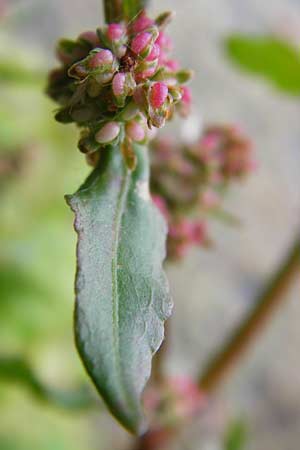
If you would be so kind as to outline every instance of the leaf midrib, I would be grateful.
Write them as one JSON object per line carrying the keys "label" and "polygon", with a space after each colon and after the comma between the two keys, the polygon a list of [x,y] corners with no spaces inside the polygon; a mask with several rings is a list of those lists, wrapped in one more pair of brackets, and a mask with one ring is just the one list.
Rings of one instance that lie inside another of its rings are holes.
{"label": "leaf midrib", "polygon": [[121,187],[117,202],[116,212],[114,220],[113,233],[114,233],[112,249],[112,262],[111,266],[112,276],[112,313],[113,335],[113,352],[115,361],[115,365],[123,397],[126,403],[133,406],[130,395],[128,392],[122,376],[121,360],[119,340],[120,340],[119,329],[119,308],[118,285],[118,251],[122,225],[122,219],[125,209],[126,201],[129,189],[130,181],[130,173],[128,169],[124,168],[125,174],[122,180]]}

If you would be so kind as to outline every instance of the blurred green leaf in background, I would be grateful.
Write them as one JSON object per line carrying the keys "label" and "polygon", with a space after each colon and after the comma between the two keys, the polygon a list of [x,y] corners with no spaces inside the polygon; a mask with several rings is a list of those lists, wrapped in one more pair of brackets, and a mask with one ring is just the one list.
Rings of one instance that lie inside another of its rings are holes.
{"label": "blurred green leaf in background", "polygon": [[271,35],[260,36],[239,34],[233,34],[225,39],[225,47],[226,53],[232,62],[245,72],[262,77],[278,89],[285,93],[296,96],[300,95],[300,50],[295,46],[275,36]]}
{"label": "blurred green leaf in background", "polygon": [[[79,450],[96,447],[91,443],[93,408],[89,414],[84,407],[87,400],[91,401],[91,391],[73,389],[86,383],[86,376],[74,350],[72,326],[74,269],[75,263],[75,236],[72,229],[73,218],[63,199],[65,193],[76,189],[89,171],[76,148],[76,134],[72,128],[64,128],[52,121],[53,105],[44,94],[46,79],[44,73],[45,61],[25,48],[11,42],[8,46],[5,35],[0,34],[0,218],[1,253],[0,263],[0,450],[24,450],[38,448],[45,450]],[[9,54],[14,54],[13,61]]]}
{"label": "blurred green leaf in background", "polygon": [[5,380],[10,383],[15,382],[29,389],[33,396],[37,398],[38,400],[51,403],[51,404],[60,408],[72,411],[79,410],[86,410],[86,409],[96,405],[96,403],[90,394],[88,389],[83,386],[75,390],[69,392],[52,389],[46,386],[39,379],[25,359],[20,356],[11,356],[5,357],[0,355],[0,380]]}

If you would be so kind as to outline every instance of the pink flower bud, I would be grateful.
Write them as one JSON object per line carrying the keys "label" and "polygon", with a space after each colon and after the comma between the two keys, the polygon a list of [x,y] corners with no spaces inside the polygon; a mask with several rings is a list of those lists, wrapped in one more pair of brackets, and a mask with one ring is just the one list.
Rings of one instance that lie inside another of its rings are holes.
{"label": "pink flower bud", "polygon": [[188,228],[189,230],[189,223],[186,221],[182,221],[180,222],[171,224],[169,228],[169,234],[172,238],[177,239],[187,234],[186,229]]}
{"label": "pink flower bud", "polygon": [[99,45],[99,39],[96,32],[91,31],[87,31],[85,32],[84,32],[79,35],[79,39],[82,40],[83,40],[89,43],[95,47],[98,45]]}
{"label": "pink flower bud", "polygon": [[191,241],[193,240],[194,230],[194,226],[192,222],[186,219],[183,219],[181,223],[178,225],[178,229],[182,236],[183,238],[184,236],[187,240]]}
{"label": "pink flower bud", "polygon": [[168,60],[168,55],[165,51],[161,49],[161,46],[160,48],[159,65],[165,65]]}
{"label": "pink flower bud", "polygon": [[157,69],[156,66],[154,67],[149,67],[141,72],[136,74],[135,78],[137,82],[140,82],[147,79],[147,78],[151,78],[155,73]]}
{"label": "pink flower bud", "polygon": [[166,51],[170,51],[172,48],[173,47],[171,38],[163,32],[161,31],[159,34],[158,38],[156,39],[155,43],[158,44],[161,49],[162,50]]}
{"label": "pink flower bud", "polygon": [[173,59],[172,59],[165,61],[165,65],[167,69],[173,72],[175,72],[179,70],[180,65],[178,61]]}
{"label": "pink flower bud", "polygon": [[139,33],[143,31],[147,28],[151,27],[154,23],[154,21],[147,16],[145,12],[142,12],[133,23],[131,28],[132,28],[133,33]]}
{"label": "pink flower bud", "polygon": [[129,137],[134,141],[139,142],[143,141],[145,138],[146,134],[145,130],[142,125],[135,121],[131,121],[133,122],[129,122],[126,126],[126,132]]}
{"label": "pink flower bud", "polygon": [[201,147],[205,150],[211,150],[218,146],[218,145],[220,142],[220,138],[219,134],[214,133],[210,133],[202,138],[200,143]]}
{"label": "pink flower bud", "polygon": [[158,109],[163,105],[167,98],[168,94],[168,87],[165,83],[161,82],[157,82],[152,85],[150,92],[150,102],[151,106],[155,109]]}
{"label": "pink flower bud", "polygon": [[209,209],[214,208],[215,208],[219,205],[220,201],[220,198],[218,194],[213,190],[208,188],[202,193],[200,202],[201,206],[202,206]]}
{"label": "pink flower bud", "polygon": [[146,59],[146,61],[154,61],[159,58],[160,54],[160,47],[156,44],[154,44],[152,49],[150,53]]}
{"label": "pink flower bud", "polygon": [[107,144],[111,143],[114,139],[116,139],[120,132],[120,125],[116,122],[108,122],[96,133],[95,138],[96,141],[101,144]]}
{"label": "pink flower bud", "polygon": [[120,72],[116,74],[113,79],[112,86],[113,92],[116,97],[121,96],[124,94],[125,84],[126,79],[126,75],[124,73]]}
{"label": "pink flower bud", "polygon": [[190,106],[190,105],[192,101],[192,96],[190,88],[185,86],[182,86],[181,91],[182,89],[182,101],[185,105]]}
{"label": "pink flower bud", "polygon": [[204,222],[197,222],[192,224],[191,236],[192,242],[198,245],[202,245],[204,242],[207,234],[207,230],[206,225]]}
{"label": "pink flower bud", "polygon": [[97,52],[93,54],[93,55],[89,61],[89,67],[92,69],[96,69],[104,65],[107,65],[112,64],[114,58],[112,52],[109,50],[105,49]]}
{"label": "pink flower bud", "polygon": [[184,376],[174,377],[170,378],[168,383],[169,387],[175,398],[175,410],[178,416],[185,418],[190,417],[197,413],[206,406],[207,400],[205,394],[201,391],[199,389],[195,382],[191,378]]}
{"label": "pink flower bud", "polygon": [[151,33],[147,32],[143,32],[134,37],[131,43],[131,50],[138,55],[142,53],[147,50],[147,46],[148,48],[151,43],[152,39],[153,38]]}
{"label": "pink flower bud", "polygon": [[109,24],[107,30],[107,36],[109,40],[113,41],[117,41],[121,39],[124,36],[125,32],[124,28],[121,24],[115,23],[111,23],[113,24]]}

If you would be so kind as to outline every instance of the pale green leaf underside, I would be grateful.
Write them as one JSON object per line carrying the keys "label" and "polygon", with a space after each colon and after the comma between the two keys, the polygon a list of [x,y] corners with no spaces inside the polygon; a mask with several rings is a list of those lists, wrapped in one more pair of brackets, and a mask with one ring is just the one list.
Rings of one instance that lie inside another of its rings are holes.
{"label": "pale green leaf underside", "polygon": [[148,187],[149,170],[148,166],[147,149],[140,147],[135,148],[138,158],[138,165],[133,174],[125,168],[119,149],[115,147],[109,149],[99,168],[95,169],[86,182],[74,196],[67,196],[67,200],[75,214],[75,228],[78,234],[76,290],[75,331],[77,347],[87,370],[97,388],[113,414],[126,428],[135,433],[142,432],[144,425],[140,399],[141,393],[150,375],[152,354],[159,348],[164,336],[163,323],[170,315],[172,307],[168,286],[162,267],[165,252],[166,226],[161,215],[150,199]]}

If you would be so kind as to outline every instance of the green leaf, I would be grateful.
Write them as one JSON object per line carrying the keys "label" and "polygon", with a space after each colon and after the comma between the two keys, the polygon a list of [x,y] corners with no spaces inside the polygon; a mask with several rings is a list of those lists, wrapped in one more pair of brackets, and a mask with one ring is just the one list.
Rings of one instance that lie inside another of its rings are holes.
{"label": "green leaf", "polygon": [[249,36],[241,34],[233,34],[226,39],[225,44],[227,54],[231,60],[239,66],[243,70],[256,75],[262,76],[282,91],[294,95],[300,95],[300,53],[298,49],[287,42],[283,41],[276,37],[271,35],[263,36]]}
{"label": "green leaf", "polygon": [[35,70],[31,70],[23,65],[17,63],[10,60],[0,60],[0,80],[1,82],[21,84],[29,84],[33,85],[37,83],[42,84],[45,79],[45,74],[40,71]]}
{"label": "green leaf", "polygon": [[10,382],[15,382],[27,387],[36,398],[41,401],[45,401],[50,403],[57,407],[69,410],[81,410],[95,405],[95,401],[86,389],[85,386],[75,391],[66,392],[53,389],[46,386],[41,382],[25,359],[19,356],[0,356],[0,380],[4,380]]}
{"label": "green leaf", "polygon": [[100,163],[77,193],[72,196],[67,196],[67,201],[76,215],[75,228],[78,234],[75,321],[75,333],[78,350],[89,374],[113,415],[130,431],[136,433],[142,432],[144,427],[140,396],[150,375],[152,355],[157,351],[164,337],[163,323],[170,315],[172,307],[167,282],[161,265],[165,256],[166,225],[159,211],[152,203],[149,193],[149,165],[147,149],[136,145],[134,149],[137,156],[137,167],[133,173],[125,167],[119,147],[109,147]]}
{"label": "green leaf", "polygon": [[119,22],[123,20],[129,21],[136,17],[142,10],[146,8],[146,7],[150,0],[105,0],[104,3],[105,18],[107,23]]}

